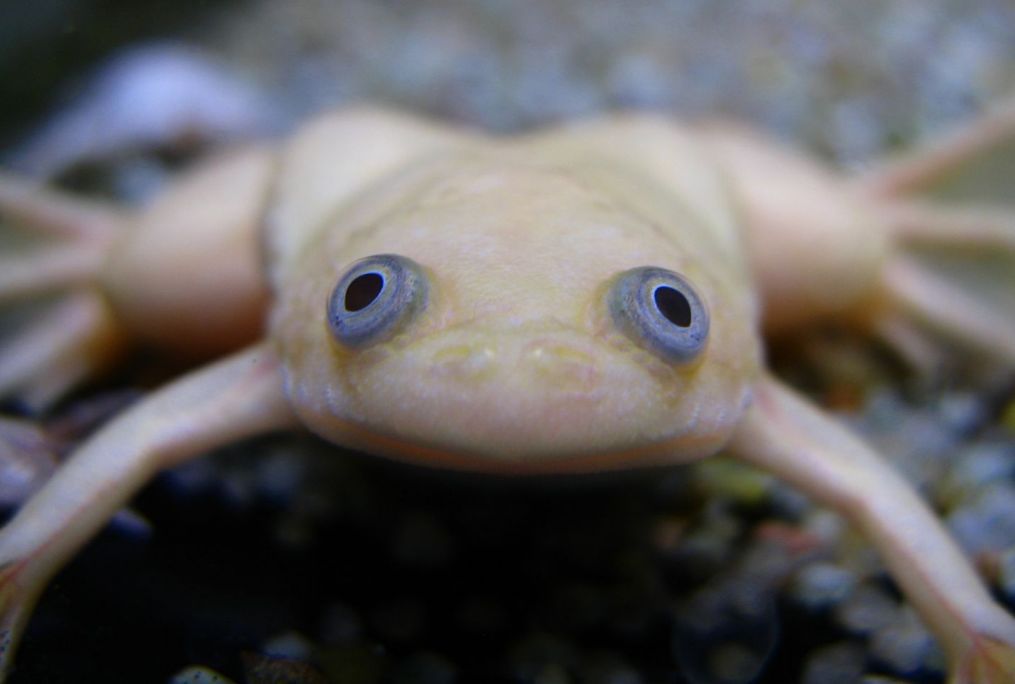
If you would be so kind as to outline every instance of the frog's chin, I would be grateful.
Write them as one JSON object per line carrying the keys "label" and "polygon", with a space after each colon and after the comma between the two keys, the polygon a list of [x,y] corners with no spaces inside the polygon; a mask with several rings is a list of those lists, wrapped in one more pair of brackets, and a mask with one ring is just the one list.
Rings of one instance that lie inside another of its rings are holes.
{"label": "frog's chin", "polygon": [[331,441],[364,452],[423,467],[506,476],[546,475],[594,473],[669,465],[690,462],[712,455],[722,447],[729,438],[726,434],[682,436],[654,443],[613,450],[590,450],[583,453],[512,450],[506,452],[474,451],[424,444],[372,431],[363,427],[330,423],[327,432],[320,435]]}
{"label": "frog's chin", "polygon": [[496,396],[449,399],[436,394],[429,397],[404,397],[401,405],[393,402],[384,409],[372,406],[365,414],[372,420],[358,420],[341,417],[331,411],[315,412],[305,405],[298,410],[305,425],[328,440],[347,447],[421,465],[466,471],[502,474],[541,474],[594,472],[687,462],[706,457],[720,450],[729,439],[746,403],[746,393],[742,402],[705,402],[705,406],[669,406],[669,422],[648,422],[651,416],[595,411],[596,396],[549,403],[504,398],[498,405]]}

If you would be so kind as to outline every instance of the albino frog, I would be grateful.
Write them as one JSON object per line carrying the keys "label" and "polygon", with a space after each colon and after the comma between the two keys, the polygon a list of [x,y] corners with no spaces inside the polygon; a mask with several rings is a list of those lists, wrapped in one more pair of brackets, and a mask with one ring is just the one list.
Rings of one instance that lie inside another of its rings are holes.
{"label": "albino frog", "polygon": [[880,550],[899,586],[943,645],[953,681],[980,684],[1015,680],[1015,619],[994,601],[969,563],[916,493],[863,442],[765,371],[762,335],[782,335],[831,317],[880,333],[916,360],[933,344],[931,329],[1005,365],[1015,365],[1015,326],[1006,307],[993,307],[912,259],[907,248],[917,242],[1013,250],[1013,215],[993,207],[940,207],[913,195],[948,179],[1015,135],[1014,108],[991,116],[921,153],[848,180],[732,126],[683,126],[661,118],[625,114],[502,140],[384,111],[346,111],[321,116],[284,142],[225,154],[183,177],[143,211],[128,212],[36,187],[12,177],[0,177],[0,211],[21,230],[46,236],[47,247],[0,263],[0,297],[11,301],[54,290],[66,293],[53,309],[0,348],[0,393],[43,407],[112,364],[132,342],[194,360],[232,354],[189,373],[120,415],[82,445],[0,532],[0,623],[3,665],[8,667],[33,605],[50,577],[158,471],[237,439],[267,431],[304,428],[342,446],[436,467],[509,474],[605,471],[690,462],[723,451],[784,478],[857,524]]}

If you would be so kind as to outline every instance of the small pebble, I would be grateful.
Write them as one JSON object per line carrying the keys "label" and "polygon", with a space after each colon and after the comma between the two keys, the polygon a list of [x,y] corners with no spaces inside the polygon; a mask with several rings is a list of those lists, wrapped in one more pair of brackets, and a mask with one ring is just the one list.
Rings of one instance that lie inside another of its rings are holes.
{"label": "small pebble", "polygon": [[857,586],[848,598],[836,606],[835,613],[838,622],[850,632],[863,635],[872,633],[879,629],[889,626],[897,621],[900,608],[898,602],[883,589],[870,583],[864,583]]}
{"label": "small pebble", "polygon": [[244,653],[242,657],[245,677],[245,684],[328,684],[328,678],[314,666],[301,660],[295,660],[284,658],[279,658],[252,653]]}
{"label": "small pebble", "polygon": [[369,624],[377,631],[378,635],[391,640],[401,642],[407,642],[418,638],[425,628],[426,620],[426,606],[418,599],[405,598],[389,600],[374,607],[369,614]]}
{"label": "small pebble", "polygon": [[947,509],[951,509],[968,503],[975,498],[984,487],[999,481],[1009,481],[1015,473],[1015,454],[1011,443],[986,442],[964,449],[956,455],[942,482],[938,486],[939,495]]}
{"label": "small pebble", "polygon": [[588,630],[603,622],[608,617],[605,593],[601,587],[590,583],[573,582],[556,587],[547,610],[549,618],[554,626],[568,633],[580,633]]}
{"label": "small pebble", "polygon": [[265,642],[261,649],[262,654],[275,658],[281,658],[293,660],[305,660],[309,659],[312,649],[310,642],[303,636],[295,632],[288,632],[272,638]]}
{"label": "small pebble", "polygon": [[807,659],[801,680],[801,684],[855,684],[863,674],[866,666],[866,656],[862,646],[853,642],[845,641],[836,643],[816,649]]}
{"label": "small pebble", "polygon": [[711,494],[726,497],[736,502],[749,505],[759,503],[766,497],[774,482],[773,476],[762,471],[725,458],[713,458],[695,465],[698,482]]}
{"label": "small pebble", "polygon": [[593,653],[581,663],[577,679],[584,684],[644,684],[644,678],[632,665],[624,661],[617,655],[610,653]]}
{"label": "small pebble", "polygon": [[848,524],[843,517],[832,511],[824,508],[814,508],[806,517],[803,524],[805,530],[819,539],[827,546],[831,547],[839,542],[848,528]]}
{"label": "small pebble", "polygon": [[1003,410],[1000,422],[1004,427],[1011,431],[1015,431],[1015,399],[1014,399],[1008,403]]}
{"label": "small pebble", "polygon": [[515,679],[523,681],[569,682],[568,670],[576,664],[579,659],[575,647],[571,642],[545,632],[529,632],[510,650],[510,668]]}
{"label": "small pebble", "polygon": [[370,644],[359,643],[353,645],[322,648],[315,652],[315,659],[330,681],[345,684],[376,684],[381,681],[383,674],[390,668],[389,659],[383,648]]}
{"label": "small pebble", "polygon": [[203,666],[188,666],[171,677],[168,684],[234,684],[232,680],[210,669]]}
{"label": "small pebble", "polygon": [[319,637],[326,644],[333,645],[353,643],[361,637],[363,632],[363,624],[360,615],[350,606],[343,603],[334,603],[324,612],[321,622]]}
{"label": "small pebble", "polygon": [[876,631],[870,641],[870,649],[873,657],[894,672],[901,675],[908,675],[923,671],[931,671],[939,668],[941,655],[932,636],[911,610],[900,611],[901,620]]}
{"label": "small pebble", "polygon": [[846,599],[854,589],[858,581],[855,573],[840,566],[826,562],[815,562],[804,567],[795,576],[789,588],[790,594],[798,603],[811,610],[821,610],[839,603]]}
{"label": "small pebble", "polygon": [[953,431],[963,433],[974,429],[983,423],[985,419],[986,408],[984,398],[974,393],[956,393],[946,394],[940,402],[939,410],[941,417]]}
{"label": "small pebble", "polygon": [[948,527],[966,551],[973,555],[977,555],[1008,548],[1015,546],[1015,485],[1002,481],[982,489],[973,501],[951,512],[947,519]]}
{"label": "small pebble", "polygon": [[1015,547],[1010,547],[999,555],[999,564],[998,581],[999,587],[1009,602],[1015,602]]}
{"label": "small pebble", "polygon": [[443,655],[427,651],[419,651],[409,655],[390,672],[386,675],[386,680],[393,684],[452,684],[458,680],[457,667]]}
{"label": "small pebble", "polygon": [[454,551],[454,543],[451,535],[436,517],[423,512],[413,511],[406,514],[401,521],[390,542],[391,553],[395,559],[408,566],[421,569],[435,569],[446,565],[452,558]]}
{"label": "small pebble", "polygon": [[708,673],[712,681],[718,684],[747,684],[754,681],[762,670],[765,659],[755,651],[737,642],[727,642],[710,649],[707,659]]}
{"label": "small pebble", "polygon": [[533,680],[533,684],[571,684],[572,680],[565,668],[558,664],[549,664],[538,673]]}
{"label": "small pebble", "polygon": [[732,560],[736,553],[735,542],[740,538],[744,523],[730,510],[727,502],[717,499],[706,504],[706,508],[701,520],[687,532],[676,548],[667,553],[667,558],[680,567],[682,572],[694,577],[710,577],[730,566]]}

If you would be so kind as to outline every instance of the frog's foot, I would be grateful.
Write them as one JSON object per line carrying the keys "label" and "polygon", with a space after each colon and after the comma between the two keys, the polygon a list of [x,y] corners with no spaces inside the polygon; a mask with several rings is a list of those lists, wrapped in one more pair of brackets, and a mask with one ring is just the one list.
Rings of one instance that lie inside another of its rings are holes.
{"label": "frog's foot", "polygon": [[886,317],[876,325],[894,345],[918,357],[934,346],[934,335],[989,354],[1015,367],[1015,213],[1010,190],[1010,177],[1015,168],[1015,97],[933,143],[870,170],[856,178],[856,188],[871,200],[897,248],[886,264],[884,282],[888,297]]}
{"label": "frog's foot", "polygon": [[1009,684],[1015,680],[1015,641],[1007,641],[986,636],[979,636],[964,655],[960,657],[956,670],[948,684]]}
{"label": "frog's foot", "polygon": [[[997,264],[1003,253],[966,258],[953,254],[933,261],[902,251],[888,260],[883,272],[884,307],[878,311],[873,324],[877,332],[918,366],[930,366],[942,355],[942,342],[953,342],[967,349],[979,351],[1008,366],[1015,367],[1015,278],[1012,273],[1015,263],[1006,266]],[[1015,262],[1015,249],[1006,257]]]}
{"label": "frog's foot", "polygon": [[93,281],[106,256],[110,245],[123,224],[125,215],[116,208],[52,190],[16,176],[0,172],[0,224],[4,229],[0,236],[5,255],[0,261],[0,303],[63,290],[73,286]]}
{"label": "frog's foot", "polygon": [[34,300],[41,296],[57,295],[57,302],[42,310],[26,325],[0,340],[0,397],[18,396],[30,408],[44,408],[68,390],[99,372],[118,354],[123,342],[109,308],[93,283],[124,220],[119,210],[49,190],[22,179],[0,172],[0,251],[0,306]]}
{"label": "frog's foot", "polygon": [[982,352],[1015,368],[1015,210],[977,205],[962,207],[919,199],[902,198],[882,204],[882,214],[895,246],[885,265],[883,279],[887,305],[875,327],[895,346],[911,358],[929,357],[927,351],[936,348],[936,338],[957,343],[966,348]]}
{"label": "frog's foot", "polygon": [[34,421],[4,417],[0,417],[0,507],[13,507],[22,503],[51,477],[57,466],[57,441],[51,437],[43,427]]}
{"label": "frog's foot", "polygon": [[0,397],[15,397],[29,410],[42,410],[63,396],[67,391],[107,369],[121,355],[124,345],[124,337],[104,297],[95,289],[83,289],[69,294],[37,315],[27,326],[9,336],[0,343]]}
{"label": "frog's foot", "polygon": [[980,117],[924,145],[877,165],[857,178],[857,185],[865,194],[885,198],[913,197],[917,195],[984,200],[993,199],[1010,204],[1010,177],[1012,156],[1015,152],[1015,96],[995,104]]}
{"label": "frog's foot", "polygon": [[21,575],[24,563],[12,562],[0,566],[0,682],[5,680],[10,671],[14,656],[34,606],[44,586],[44,582],[26,583]]}

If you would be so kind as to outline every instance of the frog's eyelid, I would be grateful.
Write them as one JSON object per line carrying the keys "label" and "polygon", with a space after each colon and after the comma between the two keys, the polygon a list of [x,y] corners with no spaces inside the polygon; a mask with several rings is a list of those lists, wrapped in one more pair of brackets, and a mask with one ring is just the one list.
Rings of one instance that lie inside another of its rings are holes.
{"label": "frog's eyelid", "polygon": [[395,334],[425,307],[428,293],[427,279],[420,266],[408,258],[391,254],[382,254],[361,259],[348,268],[331,293],[327,302],[327,321],[333,337],[342,345],[351,348],[358,348],[384,341]]}
{"label": "frog's eyelid", "polygon": [[703,301],[686,279],[674,272],[656,267],[638,267],[619,274],[608,291],[607,305],[615,325],[635,342],[668,361],[675,363],[689,363],[702,352],[706,344],[710,325],[708,313]]}

